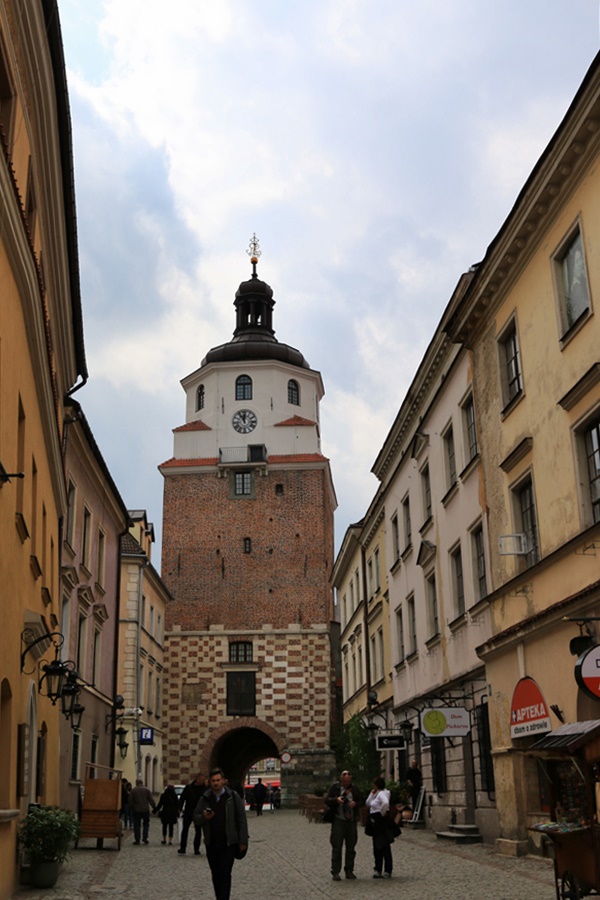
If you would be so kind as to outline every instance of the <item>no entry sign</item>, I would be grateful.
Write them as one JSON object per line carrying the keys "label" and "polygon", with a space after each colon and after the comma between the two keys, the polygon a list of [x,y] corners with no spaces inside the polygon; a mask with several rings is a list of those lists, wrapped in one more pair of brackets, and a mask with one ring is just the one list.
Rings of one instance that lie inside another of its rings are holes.
{"label": "no entry sign", "polygon": [[575,665],[575,677],[579,686],[586,694],[594,699],[600,699],[600,645],[596,645],[581,655]]}

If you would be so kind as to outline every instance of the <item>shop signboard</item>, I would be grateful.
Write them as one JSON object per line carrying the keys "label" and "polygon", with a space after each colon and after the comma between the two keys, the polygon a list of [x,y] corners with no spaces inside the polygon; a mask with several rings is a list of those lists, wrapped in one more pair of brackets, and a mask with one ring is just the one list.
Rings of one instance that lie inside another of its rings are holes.
{"label": "shop signboard", "polygon": [[596,700],[600,698],[600,644],[592,647],[580,656],[575,665],[575,677],[578,684],[584,693]]}
{"label": "shop signboard", "polygon": [[536,682],[531,677],[523,677],[516,685],[511,704],[511,726],[510,731],[511,739],[541,734],[551,731],[551,724],[548,709],[540,689]]}
{"label": "shop signboard", "polygon": [[428,737],[450,737],[454,736],[461,737],[470,733],[471,728],[469,711],[465,708],[459,707],[437,707],[425,709],[421,712],[421,733]]}

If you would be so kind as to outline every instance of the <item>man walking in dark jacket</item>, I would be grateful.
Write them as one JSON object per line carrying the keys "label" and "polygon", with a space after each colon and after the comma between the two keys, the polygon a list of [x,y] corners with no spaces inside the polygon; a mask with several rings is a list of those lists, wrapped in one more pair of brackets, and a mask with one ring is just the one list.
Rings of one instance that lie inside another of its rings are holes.
{"label": "man walking in dark jacket", "polygon": [[195,822],[202,823],[208,860],[211,871],[216,900],[229,900],[231,890],[232,870],[235,859],[244,856],[248,845],[248,829],[244,802],[237,793],[226,786],[222,769],[216,768],[210,772],[210,788],[201,795],[195,814]]}
{"label": "man walking in dark jacket", "polygon": [[259,776],[257,783],[254,787],[253,792],[253,798],[257,813],[257,817],[262,815],[262,809],[266,798],[267,792],[265,785],[262,782],[262,780]]}
{"label": "man walking in dark jacket", "polygon": [[333,817],[332,821],[330,839],[332,851],[331,871],[333,879],[337,881],[341,880],[342,854],[343,846],[345,842],[345,854],[344,867],[346,879],[357,879],[354,873],[355,849],[357,841],[357,824],[360,806],[362,802],[362,796],[359,790],[352,782],[351,775],[347,769],[341,772],[340,781],[333,784],[330,788],[326,799],[326,803]]}
{"label": "man walking in dark jacket", "polygon": [[[178,854],[185,854],[187,846],[188,834],[190,827],[194,821],[194,815],[196,808],[201,796],[205,789],[204,777],[199,773],[194,780],[185,786],[179,799],[179,808],[183,813],[183,821],[181,832],[180,848],[178,850]],[[195,832],[194,835],[194,854],[200,855],[201,838],[202,832],[199,824],[194,823]]]}

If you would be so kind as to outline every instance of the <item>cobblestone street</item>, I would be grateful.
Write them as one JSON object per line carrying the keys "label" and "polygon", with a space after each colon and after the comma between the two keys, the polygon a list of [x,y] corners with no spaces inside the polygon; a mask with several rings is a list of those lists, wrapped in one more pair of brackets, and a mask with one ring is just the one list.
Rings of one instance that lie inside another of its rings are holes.
{"label": "cobblestone street", "polygon": [[[392,881],[373,880],[371,841],[361,832],[357,849],[356,881],[333,882],[330,873],[329,826],[321,824],[311,824],[296,811],[282,810],[259,818],[249,814],[250,846],[247,858],[234,865],[232,900],[251,900],[262,897],[295,900],[326,898],[400,897],[404,900],[428,900],[432,898],[458,898],[462,900],[554,900],[553,866],[549,861],[536,858],[512,859],[498,856],[489,846],[473,845],[458,848],[438,841],[432,833],[405,830],[393,845],[394,872]],[[107,849],[97,850],[91,841],[82,842],[63,869],[56,887],[47,891],[20,890],[13,895],[14,900],[57,898],[61,900],[81,900],[108,896],[138,900],[193,900],[209,900],[214,897],[206,855],[194,856],[189,844],[187,856],[177,855],[176,848],[160,844],[160,822],[152,818],[149,845],[133,846],[131,831],[126,832],[120,853],[111,847],[115,842],[107,842]]]}

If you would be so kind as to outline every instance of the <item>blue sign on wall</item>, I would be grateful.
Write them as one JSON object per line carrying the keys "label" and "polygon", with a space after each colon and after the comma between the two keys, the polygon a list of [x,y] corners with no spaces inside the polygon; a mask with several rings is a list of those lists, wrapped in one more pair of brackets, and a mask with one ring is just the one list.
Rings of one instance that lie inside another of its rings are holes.
{"label": "blue sign on wall", "polygon": [[153,727],[141,727],[140,732],[139,743],[145,745],[154,743]]}

